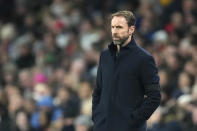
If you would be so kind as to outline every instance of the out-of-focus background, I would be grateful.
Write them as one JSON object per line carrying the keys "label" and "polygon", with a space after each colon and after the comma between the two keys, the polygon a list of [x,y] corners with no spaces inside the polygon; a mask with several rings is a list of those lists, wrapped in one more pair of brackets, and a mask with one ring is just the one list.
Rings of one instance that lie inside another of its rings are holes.
{"label": "out-of-focus background", "polygon": [[162,93],[162,101],[160,106],[148,121],[148,131],[197,131],[197,0],[91,0],[1,0],[0,3],[0,131],[91,131],[92,123],[91,118],[92,92],[95,85],[95,81],[99,56],[100,52],[111,42],[110,25],[109,17],[111,13],[121,9],[127,9],[133,11],[137,18],[136,29],[134,36],[138,44],[150,52],[154,57],[159,70],[160,81]]}

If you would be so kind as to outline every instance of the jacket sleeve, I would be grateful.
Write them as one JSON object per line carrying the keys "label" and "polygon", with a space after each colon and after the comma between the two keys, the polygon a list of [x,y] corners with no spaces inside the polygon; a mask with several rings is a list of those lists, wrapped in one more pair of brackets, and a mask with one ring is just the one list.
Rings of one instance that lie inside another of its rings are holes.
{"label": "jacket sleeve", "polygon": [[136,121],[140,121],[149,119],[149,118],[156,109],[160,104],[161,98],[160,90],[159,81],[158,71],[154,60],[152,56],[147,56],[149,57],[144,58],[142,64],[141,62],[140,71],[140,80],[144,88],[145,92],[145,96],[142,105],[140,106],[141,107],[132,113],[134,114],[132,114]]}
{"label": "jacket sleeve", "polygon": [[102,69],[101,64],[101,55],[100,57],[97,73],[96,82],[96,86],[93,91],[92,98],[93,96],[92,105],[92,119],[94,122],[94,114],[97,107],[100,101],[100,99],[102,88],[102,71],[101,67]]}

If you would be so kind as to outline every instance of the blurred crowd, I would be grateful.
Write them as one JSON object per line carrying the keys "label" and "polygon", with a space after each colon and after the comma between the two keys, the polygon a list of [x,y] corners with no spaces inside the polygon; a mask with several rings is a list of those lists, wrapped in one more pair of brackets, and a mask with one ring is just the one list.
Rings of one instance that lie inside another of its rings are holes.
{"label": "blurred crowd", "polygon": [[160,106],[151,117],[148,121],[148,131],[197,131],[197,0],[191,0],[93,0],[95,1],[87,0],[2,0],[0,3],[0,131],[92,131],[92,127],[93,123],[91,119],[92,101],[92,92],[95,86],[95,82],[100,52],[111,42],[110,26],[109,15],[118,10],[126,9],[134,12],[137,19],[134,37],[139,45],[149,51],[154,57],[159,70],[160,81],[162,96],[162,101]]}

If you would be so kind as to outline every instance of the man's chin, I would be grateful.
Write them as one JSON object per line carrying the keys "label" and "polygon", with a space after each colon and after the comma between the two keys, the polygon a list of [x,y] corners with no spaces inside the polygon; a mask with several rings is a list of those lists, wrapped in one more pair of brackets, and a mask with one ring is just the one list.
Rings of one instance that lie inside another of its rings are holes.
{"label": "man's chin", "polygon": [[119,41],[114,41],[112,42],[116,45],[121,45],[121,42]]}

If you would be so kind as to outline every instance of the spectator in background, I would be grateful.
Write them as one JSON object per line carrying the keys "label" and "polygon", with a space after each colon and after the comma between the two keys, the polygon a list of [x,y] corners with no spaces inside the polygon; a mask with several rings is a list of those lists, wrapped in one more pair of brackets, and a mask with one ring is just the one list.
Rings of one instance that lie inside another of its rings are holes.
{"label": "spectator in background", "polygon": [[20,52],[20,54],[18,58],[16,60],[16,64],[19,69],[21,69],[31,67],[35,64],[35,58],[31,51],[31,49],[30,49],[31,47],[27,47],[30,45],[24,45],[26,44],[22,45],[21,44],[20,50],[19,54]]}
{"label": "spectator in background", "polygon": [[171,109],[164,111],[162,111],[162,109],[157,110],[159,111],[154,112],[153,116],[152,117],[149,121],[152,127],[147,130],[150,131],[183,131],[183,128],[180,122],[177,120],[175,112],[175,109],[171,108]]}
{"label": "spectator in background", "polygon": [[176,89],[173,93],[173,97],[176,98],[177,98],[184,94],[190,94],[191,92],[191,88],[193,87],[191,87],[193,84],[193,80],[192,76],[185,72],[181,72],[183,73],[180,73],[178,80],[178,89]]}
{"label": "spectator in background", "polygon": [[91,86],[90,82],[86,81],[82,81],[80,84],[81,86],[78,93],[81,100],[81,114],[87,115],[87,116],[91,117],[92,111],[92,84]]}
{"label": "spectator in background", "polygon": [[79,113],[80,109],[80,102],[77,94],[70,88],[66,87],[63,87],[59,89],[57,93],[56,101],[56,105],[61,112],[62,112],[61,117],[63,117],[59,119],[63,119],[64,123],[62,128],[64,129],[62,130],[68,131],[66,130],[71,131],[75,130],[74,129],[74,122],[75,116],[76,118]]}
{"label": "spectator in background", "polygon": [[75,131],[92,131],[92,127],[93,123],[92,124],[91,118],[85,115],[81,115],[77,117],[75,121]]}
{"label": "spectator in background", "polygon": [[23,110],[19,110],[18,112],[17,110],[15,121],[16,125],[15,129],[12,130],[16,131],[33,131],[33,130],[30,125],[29,120],[28,114],[24,111]]}
{"label": "spectator in background", "polygon": [[7,96],[5,92],[2,88],[1,86],[0,89],[0,130],[4,131],[3,130],[11,131],[12,129],[12,122],[9,116],[8,107],[8,100]]}

